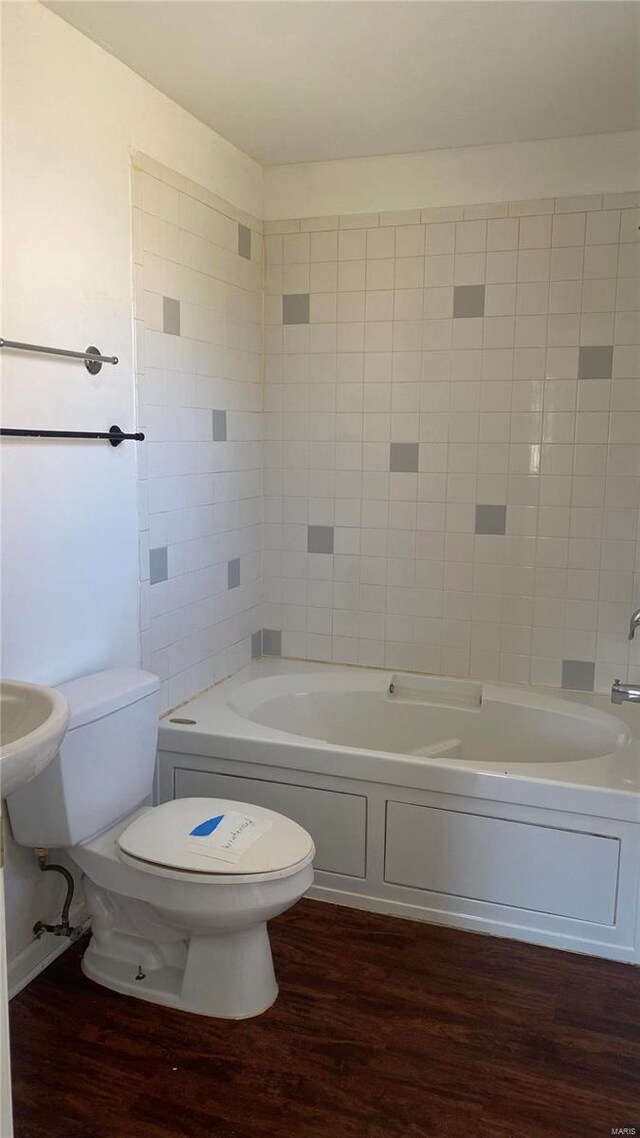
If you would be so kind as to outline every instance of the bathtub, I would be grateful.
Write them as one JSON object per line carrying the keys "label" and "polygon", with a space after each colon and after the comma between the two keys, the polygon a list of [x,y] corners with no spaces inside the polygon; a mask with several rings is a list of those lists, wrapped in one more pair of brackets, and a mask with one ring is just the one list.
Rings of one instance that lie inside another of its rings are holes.
{"label": "bathtub", "polygon": [[159,733],[157,800],[194,795],[240,799],[287,813],[311,832],[317,846],[316,879],[311,895],[324,900],[639,963],[638,910],[640,886],[640,709],[626,706],[613,713],[606,697],[357,668],[262,659],[163,717]]}

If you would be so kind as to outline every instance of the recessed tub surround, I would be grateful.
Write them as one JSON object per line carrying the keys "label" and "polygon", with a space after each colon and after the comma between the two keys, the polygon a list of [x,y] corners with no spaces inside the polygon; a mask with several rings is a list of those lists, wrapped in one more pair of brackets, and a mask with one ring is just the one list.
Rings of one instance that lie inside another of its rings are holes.
{"label": "recessed tub surround", "polygon": [[[265,221],[265,437],[264,624],[281,632],[284,657],[430,672],[560,688],[607,691],[616,677],[635,683],[640,676],[640,649],[626,640],[627,617],[638,604],[638,510],[640,502],[640,193],[627,192],[331,216],[296,217]],[[307,527],[333,527],[332,556],[318,557],[306,542]]]}
{"label": "recessed tub surround", "polygon": [[635,920],[640,892],[640,748],[631,708],[613,715],[606,697],[591,693],[557,693],[441,677],[262,659],[179,710],[196,722],[187,727],[163,718],[159,738],[160,799],[207,794],[234,795],[287,814],[312,833],[317,850],[315,895],[328,900],[640,963]]}

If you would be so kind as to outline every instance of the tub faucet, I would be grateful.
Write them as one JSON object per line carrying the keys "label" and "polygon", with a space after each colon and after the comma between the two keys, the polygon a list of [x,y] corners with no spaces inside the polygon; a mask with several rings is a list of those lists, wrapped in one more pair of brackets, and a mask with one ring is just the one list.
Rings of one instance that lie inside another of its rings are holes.
{"label": "tub faucet", "polygon": [[637,628],[640,627],[640,608],[633,612],[630,621],[628,637],[629,640],[633,640]]}
{"label": "tub faucet", "polygon": [[611,702],[614,704],[621,704],[624,702],[640,702],[640,689],[639,687],[622,684],[619,679],[615,679],[611,691]]}

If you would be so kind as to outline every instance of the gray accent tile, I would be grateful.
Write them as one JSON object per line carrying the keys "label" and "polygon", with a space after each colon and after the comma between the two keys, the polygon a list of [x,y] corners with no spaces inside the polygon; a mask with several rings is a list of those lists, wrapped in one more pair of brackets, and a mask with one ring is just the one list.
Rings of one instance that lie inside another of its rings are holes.
{"label": "gray accent tile", "polygon": [[249,260],[251,259],[251,230],[250,228],[239,223],[238,226],[238,255]]}
{"label": "gray accent tile", "polygon": [[612,378],[613,345],[604,346],[581,346],[579,350],[579,358],[578,379],[593,379]]}
{"label": "gray accent tile", "polygon": [[241,579],[240,578],[240,558],[236,558],[228,561],[228,589],[231,589],[239,587]]}
{"label": "gray accent tile", "polygon": [[262,656],[262,630],[258,630],[251,635],[251,657],[253,660]]}
{"label": "gray accent tile", "polygon": [[506,532],[506,505],[490,504],[476,504],[475,517],[475,534],[485,534],[504,535]]}
{"label": "gray accent tile", "polygon": [[562,661],[562,677],[561,684],[562,688],[585,691],[594,691],[595,667],[595,662],[566,659]]}
{"label": "gray accent tile", "polygon": [[485,302],[485,285],[463,285],[454,287],[453,304],[453,318],[472,318],[484,316]]}
{"label": "gray accent tile", "polygon": [[283,296],[282,300],[283,312],[283,324],[287,325],[294,324],[309,324],[309,294],[289,294]]}
{"label": "gray accent tile", "polygon": [[180,301],[170,297],[163,296],[163,332],[165,333],[180,336]]}
{"label": "gray accent tile", "polygon": [[227,441],[227,419],[225,410],[212,410],[212,435],[213,441],[219,442],[223,441]]}
{"label": "gray accent tile", "polygon": [[309,525],[307,528],[307,552],[312,553],[334,554],[334,526],[327,526]]}
{"label": "gray accent tile", "polygon": [[262,629],[262,649],[263,655],[270,656],[281,656],[281,630]]}
{"label": "gray accent tile", "polygon": [[166,546],[152,549],[149,552],[149,573],[151,585],[168,580],[168,550]]}
{"label": "gray accent tile", "polygon": [[418,472],[419,450],[418,443],[391,443],[390,447],[389,468],[391,472]]}

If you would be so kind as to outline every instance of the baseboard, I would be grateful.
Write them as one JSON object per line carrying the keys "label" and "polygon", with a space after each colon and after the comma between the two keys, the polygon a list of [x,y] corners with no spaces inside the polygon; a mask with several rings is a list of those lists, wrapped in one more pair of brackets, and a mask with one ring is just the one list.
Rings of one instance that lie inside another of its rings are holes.
{"label": "baseboard", "polygon": [[[46,932],[41,938],[35,939],[13,958],[8,964],[7,970],[8,992],[9,999],[11,999],[30,983],[73,943],[66,937],[58,937]],[[79,902],[70,912],[70,924],[80,924],[88,929],[88,919],[84,902]]]}

